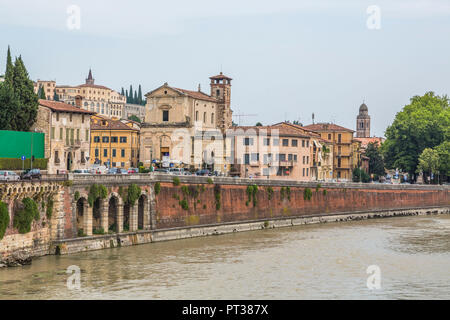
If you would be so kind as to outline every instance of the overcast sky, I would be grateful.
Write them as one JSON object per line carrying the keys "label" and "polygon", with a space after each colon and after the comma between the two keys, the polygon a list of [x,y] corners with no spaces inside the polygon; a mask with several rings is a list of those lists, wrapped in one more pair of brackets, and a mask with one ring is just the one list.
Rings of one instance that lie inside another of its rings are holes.
{"label": "overcast sky", "polygon": [[[372,135],[382,135],[394,117],[413,95],[421,95],[428,91],[434,91],[438,94],[448,94],[450,85],[450,0],[313,0],[309,1],[291,0],[229,0],[225,1],[207,0],[138,1],[100,0],[0,0],[0,73],[4,73],[7,45],[11,46],[13,56],[21,54],[32,79],[56,80],[58,84],[77,85],[83,83],[91,66],[96,83],[118,90],[141,84],[145,93],[167,82],[176,87],[194,90],[201,84],[202,90],[209,93],[209,76],[217,74],[221,71],[232,78],[232,108],[235,114],[257,114],[257,117],[243,117],[241,124],[254,124],[258,121],[269,124],[285,120],[299,120],[305,125],[311,123],[311,113],[315,113],[316,122],[332,122],[354,129],[359,106],[365,100],[372,118]],[[369,5],[376,5],[381,9],[380,29],[369,29],[366,21],[372,17],[366,12]],[[70,4],[80,7],[80,29],[69,29],[66,24],[71,15],[66,12]]]}

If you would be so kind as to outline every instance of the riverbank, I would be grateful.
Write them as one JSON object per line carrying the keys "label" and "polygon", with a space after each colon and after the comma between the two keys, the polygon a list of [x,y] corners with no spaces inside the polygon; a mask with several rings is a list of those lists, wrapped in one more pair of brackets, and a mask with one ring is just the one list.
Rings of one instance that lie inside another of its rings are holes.
{"label": "riverbank", "polygon": [[329,214],[319,214],[286,218],[264,219],[253,221],[244,221],[233,223],[224,223],[209,225],[201,225],[189,227],[170,228],[158,230],[146,230],[116,234],[101,235],[59,240],[53,242],[51,246],[49,254],[64,255],[82,252],[128,246],[158,242],[226,234],[233,233],[287,227],[303,225],[337,222],[344,222],[395,217],[446,214],[450,214],[450,207],[431,207],[427,208],[415,208],[396,210],[373,210],[369,212],[356,212]]}

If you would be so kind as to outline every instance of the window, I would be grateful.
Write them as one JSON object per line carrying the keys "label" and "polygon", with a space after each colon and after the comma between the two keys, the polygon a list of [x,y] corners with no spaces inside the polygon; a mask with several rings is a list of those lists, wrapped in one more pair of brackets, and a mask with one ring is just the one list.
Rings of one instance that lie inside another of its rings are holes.
{"label": "window", "polygon": [[306,158],[304,155],[302,159],[303,159],[303,164],[305,164]]}
{"label": "window", "polygon": [[328,140],[331,140],[331,134],[328,134]]}
{"label": "window", "polygon": [[287,139],[283,139],[282,141],[282,145],[285,146],[289,146],[289,140]]}
{"label": "window", "polygon": [[63,128],[60,128],[60,132],[59,136],[60,140],[63,140]]}
{"label": "window", "polygon": [[338,134],[338,143],[342,143],[341,142],[342,135],[340,134]]}
{"label": "window", "polygon": [[272,162],[272,154],[268,153],[270,154],[264,154],[263,158],[263,162],[264,164],[268,164]]}
{"label": "window", "polygon": [[77,129],[77,133],[76,138],[77,136],[77,141],[81,140],[80,139],[80,129]]}
{"label": "window", "polygon": [[134,157],[134,150],[131,150],[131,157]]}
{"label": "window", "polygon": [[127,141],[127,137],[120,137],[120,143],[126,143]]}
{"label": "window", "polygon": [[297,162],[297,154],[294,154],[293,157],[293,161],[296,162]]}
{"label": "window", "polygon": [[112,137],[111,138],[111,143],[117,143],[118,141],[118,137],[116,136]]}
{"label": "window", "polygon": [[306,147],[309,148],[309,140],[307,140],[306,143]]}
{"label": "window", "polygon": [[305,147],[305,140],[302,140],[302,147]]}
{"label": "window", "polygon": [[204,112],[203,119],[204,123],[208,122],[207,121],[207,117],[206,112]]}
{"label": "window", "polygon": [[121,157],[125,157],[125,149],[121,149]]}
{"label": "window", "polygon": [[165,122],[169,121],[169,111],[167,110],[163,110],[163,121]]}
{"label": "window", "polygon": [[54,139],[55,137],[55,129],[53,126],[51,129],[51,139]]}
{"label": "window", "polygon": [[247,146],[253,145],[253,138],[244,138],[244,145]]}
{"label": "window", "polygon": [[99,155],[99,149],[95,149],[95,157],[98,157]]}
{"label": "window", "polygon": [[56,121],[59,121],[59,112],[57,112],[56,115]]}
{"label": "window", "polygon": [[116,157],[116,149],[112,149],[112,157]]}
{"label": "window", "polygon": [[293,139],[291,143],[292,145],[292,147],[297,147],[298,145],[298,140],[297,139]]}
{"label": "window", "polygon": [[109,141],[109,137],[105,136],[102,137],[102,142],[104,143],[108,143]]}
{"label": "window", "polygon": [[305,168],[303,168],[302,171],[302,175],[305,176]]}
{"label": "window", "polygon": [[273,139],[273,146],[279,146],[279,139],[277,138],[278,139]]}
{"label": "window", "polygon": [[214,113],[212,113],[211,116],[211,124],[214,124]]}
{"label": "window", "polygon": [[309,168],[306,168],[306,176],[309,176]]}
{"label": "window", "polygon": [[82,114],[82,123],[84,123],[84,114]]}
{"label": "window", "polygon": [[341,158],[338,158],[338,166],[340,169],[341,165]]}
{"label": "window", "polygon": [[89,131],[87,128],[85,131],[85,141],[87,141],[88,143],[89,139]]}
{"label": "window", "polygon": [[218,88],[216,91],[216,96],[219,97],[220,95],[220,91]]}
{"label": "window", "polygon": [[54,155],[55,159],[55,164],[59,164],[60,163],[59,156],[59,152],[57,151],[55,151],[55,157]]}
{"label": "window", "polygon": [[100,137],[98,136],[94,136],[94,142],[99,143],[100,141]]}
{"label": "window", "polygon": [[306,159],[306,164],[309,164],[309,156],[307,156]]}
{"label": "window", "polygon": [[244,164],[249,164],[250,162],[250,155],[248,154],[244,154]]}
{"label": "window", "polygon": [[195,120],[196,121],[198,121],[198,111],[196,111]]}
{"label": "window", "polygon": [[265,146],[269,146],[270,144],[270,138],[264,138],[263,141],[263,145]]}
{"label": "window", "polygon": [[293,155],[292,154],[288,154],[288,161],[293,161]]}
{"label": "window", "polygon": [[84,164],[86,162],[85,155],[84,151],[81,151],[81,163]]}
{"label": "window", "polygon": [[279,161],[286,161],[286,154],[279,154]]}
{"label": "window", "polygon": [[259,160],[259,153],[252,153],[251,156],[251,161],[254,162],[260,161]]}
{"label": "window", "polygon": [[104,151],[103,154],[104,157],[107,157],[108,155],[108,150],[106,149],[102,150]]}

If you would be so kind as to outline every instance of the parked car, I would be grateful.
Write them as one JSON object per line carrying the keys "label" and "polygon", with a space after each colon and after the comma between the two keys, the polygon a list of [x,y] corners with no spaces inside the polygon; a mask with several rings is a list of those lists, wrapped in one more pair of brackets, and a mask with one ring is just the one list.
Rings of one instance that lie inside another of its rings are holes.
{"label": "parked car", "polygon": [[154,172],[159,173],[164,173],[168,174],[169,173],[169,169],[165,168],[158,168],[154,170],[156,171]]}
{"label": "parked car", "polygon": [[196,173],[197,176],[208,176],[210,175],[210,171],[206,169],[201,169],[203,170],[198,170]]}
{"label": "parked car", "polygon": [[121,168],[119,168],[117,174],[129,174],[128,170]]}
{"label": "parked car", "polygon": [[184,169],[182,168],[170,168],[169,171],[170,174],[177,175],[183,175],[184,171]]}
{"label": "parked car", "polygon": [[40,180],[42,178],[41,174],[40,169],[28,169],[22,174],[21,179],[26,180],[31,180],[38,179]]}
{"label": "parked car", "polygon": [[129,168],[128,170],[128,174],[139,173],[139,169],[137,168]]}
{"label": "parked car", "polygon": [[91,172],[87,169],[77,169],[72,171],[74,172],[72,173],[77,174],[91,174]]}
{"label": "parked car", "polygon": [[109,174],[120,174],[120,170],[117,168],[109,168],[106,173]]}
{"label": "parked car", "polygon": [[20,180],[20,176],[14,172],[12,171],[0,171],[0,181],[18,181]]}
{"label": "parked car", "polygon": [[90,172],[93,174],[105,174],[108,170],[106,166],[96,165],[95,164],[91,167]]}

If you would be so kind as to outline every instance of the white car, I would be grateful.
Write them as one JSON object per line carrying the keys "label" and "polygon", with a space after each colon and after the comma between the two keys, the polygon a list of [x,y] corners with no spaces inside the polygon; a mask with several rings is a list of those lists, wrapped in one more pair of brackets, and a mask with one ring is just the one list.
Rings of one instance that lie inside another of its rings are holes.
{"label": "white car", "polygon": [[76,169],[78,170],[74,170],[73,173],[76,174],[91,174],[90,170],[86,169]]}
{"label": "white car", "polygon": [[108,170],[106,166],[96,165],[95,165],[90,168],[90,173],[93,174],[105,174]]}
{"label": "white car", "polygon": [[20,180],[20,176],[14,172],[12,171],[0,171],[0,181],[18,181]]}

